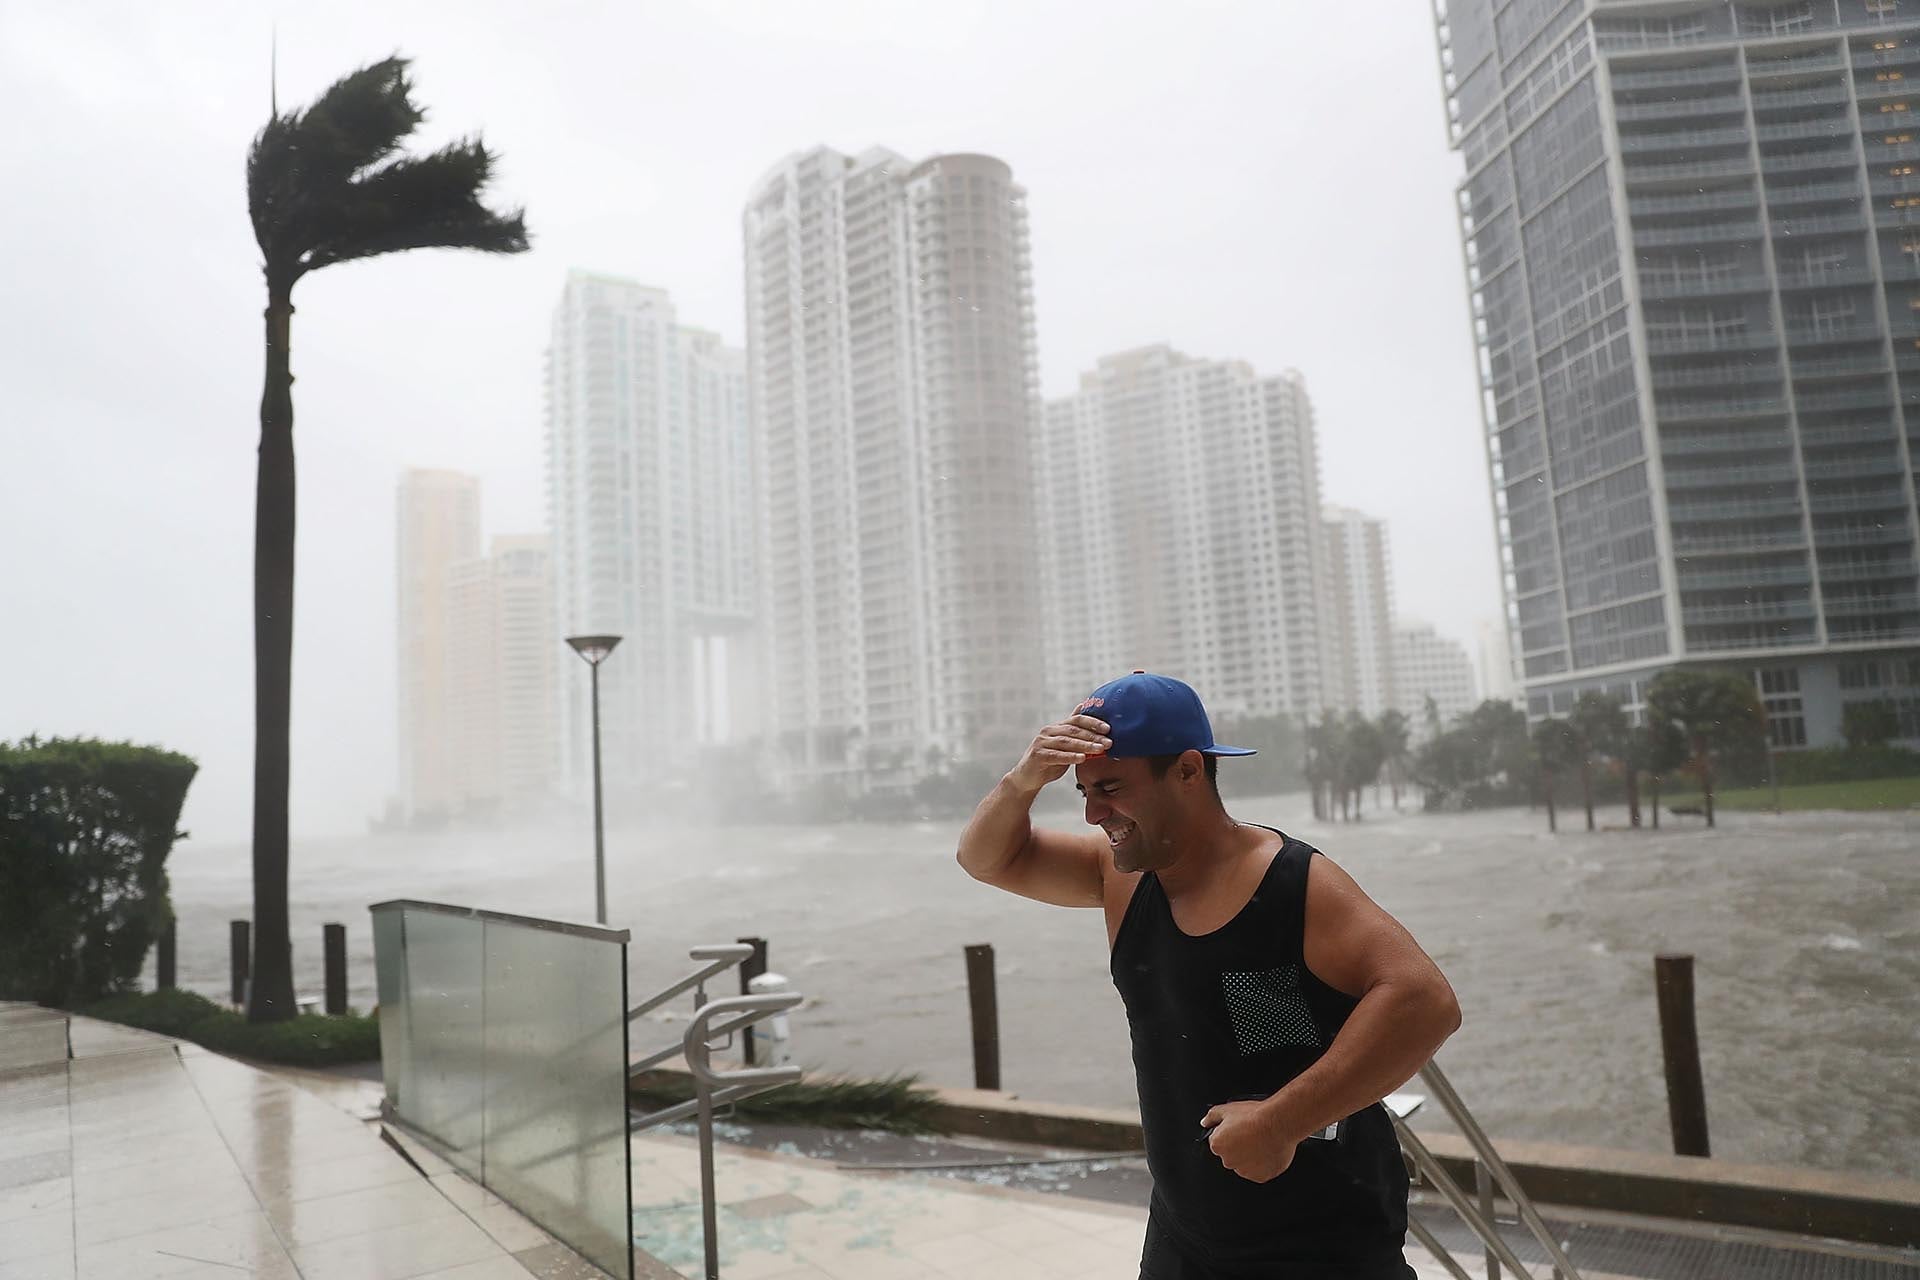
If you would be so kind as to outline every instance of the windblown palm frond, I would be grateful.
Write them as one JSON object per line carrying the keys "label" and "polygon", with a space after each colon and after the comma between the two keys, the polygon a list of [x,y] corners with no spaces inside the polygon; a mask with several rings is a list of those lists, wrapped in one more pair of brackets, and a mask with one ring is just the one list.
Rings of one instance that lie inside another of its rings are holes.
{"label": "windblown palm frond", "polygon": [[396,157],[402,142],[426,117],[413,102],[408,60],[395,56],[344,76],[307,109],[276,115],[253,140],[248,159],[249,211],[271,284],[288,290],[305,273],[327,265],[415,248],[446,247],[517,253],[528,248],[522,210],[499,214],[481,204],[480,193],[492,176],[493,155],[476,139],[457,142],[425,157]]}

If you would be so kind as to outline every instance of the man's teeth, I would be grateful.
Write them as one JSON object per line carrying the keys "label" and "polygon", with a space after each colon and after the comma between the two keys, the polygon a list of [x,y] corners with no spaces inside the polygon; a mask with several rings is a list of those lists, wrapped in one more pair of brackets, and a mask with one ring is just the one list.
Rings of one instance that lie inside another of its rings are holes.
{"label": "man's teeth", "polygon": [[1134,829],[1133,823],[1115,827],[1111,826],[1104,829],[1111,844],[1117,845],[1131,835]]}

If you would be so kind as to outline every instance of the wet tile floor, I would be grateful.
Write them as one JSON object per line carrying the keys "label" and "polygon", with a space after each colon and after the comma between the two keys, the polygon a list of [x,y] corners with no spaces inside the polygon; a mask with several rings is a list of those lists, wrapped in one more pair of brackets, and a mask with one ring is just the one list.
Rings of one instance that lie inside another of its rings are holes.
{"label": "wet tile floor", "polygon": [[[402,1156],[373,1123],[379,1085],[310,1073],[261,1070],[166,1038],[75,1017],[66,1037],[54,1037],[44,1011],[0,1005],[0,1280],[153,1280],[251,1276],[305,1280],[510,1280],[531,1275],[561,1280],[600,1275],[510,1207],[414,1144]],[[1145,1215],[1138,1209],[910,1174],[839,1171],[830,1162],[722,1146],[716,1156],[722,1274],[728,1280],[907,1280],[988,1276],[995,1280],[1136,1280]],[[704,1275],[697,1144],[688,1138],[660,1134],[633,1139],[633,1227],[639,1280]],[[1408,1252],[1422,1280],[1449,1274],[1416,1249]],[[47,1046],[70,1037],[72,1057],[47,1060]]]}

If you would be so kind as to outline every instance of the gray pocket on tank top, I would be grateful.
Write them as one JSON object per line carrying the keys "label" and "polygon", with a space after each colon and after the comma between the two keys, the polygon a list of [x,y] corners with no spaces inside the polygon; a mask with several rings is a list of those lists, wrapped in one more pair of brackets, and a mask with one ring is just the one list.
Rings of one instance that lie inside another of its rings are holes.
{"label": "gray pocket on tank top", "polygon": [[1226,971],[1221,974],[1222,989],[1239,1049],[1243,1055],[1281,1047],[1320,1047],[1323,1043],[1301,989],[1301,968],[1296,964],[1277,968],[1246,972]]}

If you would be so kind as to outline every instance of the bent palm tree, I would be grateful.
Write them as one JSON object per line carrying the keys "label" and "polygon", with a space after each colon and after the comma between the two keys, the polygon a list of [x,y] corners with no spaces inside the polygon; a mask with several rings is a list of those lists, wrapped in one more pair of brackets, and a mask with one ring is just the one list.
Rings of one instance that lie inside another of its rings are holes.
{"label": "bent palm tree", "polygon": [[307,109],[274,114],[251,144],[247,170],[249,209],[267,280],[266,357],[256,498],[255,589],[256,722],[253,843],[253,981],[247,1016],[255,1022],[291,1017],[295,1013],[287,906],[290,697],[295,526],[295,478],[290,360],[291,291],[304,275],[330,265],[416,248],[449,247],[508,253],[529,247],[522,211],[498,215],[479,200],[495,160],[476,137],[421,157],[397,155],[400,144],[425,117],[412,101],[407,59],[391,57],[339,80]]}

